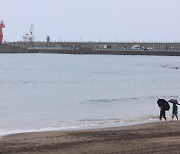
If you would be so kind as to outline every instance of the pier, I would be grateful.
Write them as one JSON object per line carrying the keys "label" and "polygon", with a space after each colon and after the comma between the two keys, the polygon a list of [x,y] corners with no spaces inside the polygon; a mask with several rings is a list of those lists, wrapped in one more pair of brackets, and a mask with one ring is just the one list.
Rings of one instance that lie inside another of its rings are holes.
{"label": "pier", "polygon": [[[50,53],[69,54],[102,54],[123,55],[155,55],[176,56],[180,56],[180,42],[6,42],[0,45],[0,53]],[[141,48],[132,48],[135,46],[139,46]]]}

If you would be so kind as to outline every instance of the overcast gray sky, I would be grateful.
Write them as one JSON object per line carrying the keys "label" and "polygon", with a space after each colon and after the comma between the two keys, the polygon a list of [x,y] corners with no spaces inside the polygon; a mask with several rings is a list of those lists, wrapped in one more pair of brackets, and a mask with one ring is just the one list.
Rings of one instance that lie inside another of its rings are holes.
{"label": "overcast gray sky", "polygon": [[44,41],[47,35],[50,35],[51,39],[55,41],[61,40],[64,41],[115,41],[180,41],[180,0],[0,0],[0,20],[4,20],[6,27],[4,30],[4,40],[9,41],[17,41],[22,40],[22,35],[28,32],[31,24],[34,24],[35,28],[35,41]]}

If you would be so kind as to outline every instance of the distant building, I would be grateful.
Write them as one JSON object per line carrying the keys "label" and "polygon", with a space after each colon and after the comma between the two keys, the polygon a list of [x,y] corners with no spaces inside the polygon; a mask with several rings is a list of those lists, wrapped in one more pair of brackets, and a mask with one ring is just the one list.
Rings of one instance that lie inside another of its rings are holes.
{"label": "distant building", "polygon": [[23,41],[26,42],[34,42],[35,35],[34,34],[34,26],[32,23],[30,28],[29,33],[24,34],[23,37]]}

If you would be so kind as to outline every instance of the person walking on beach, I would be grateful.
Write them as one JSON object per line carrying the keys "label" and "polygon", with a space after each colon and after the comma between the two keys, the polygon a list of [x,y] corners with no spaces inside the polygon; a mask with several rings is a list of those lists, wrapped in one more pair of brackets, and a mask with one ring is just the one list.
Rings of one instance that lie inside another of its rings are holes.
{"label": "person walking on beach", "polygon": [[164,120],[167,121],[166,118],[166,113],[164,112],[169,111],[170,107],[169,103],[164,99],[158,99],[157,103],[160,109],[160,116],[159,117],[161,122],[162,118],[166,119]]}
{"label": "person walking on beach", "polygon": [[176,104],[174,103],[173,102],[172,113],[172,122],[175,115],[178,121],[178,108]]}
{"label": "person walking on beach", "polygon": [[165,120],[166,122],[166,115],[165,110],[163,106],[161,106],[160,109],[160,120],[161,122],[162,116]]}

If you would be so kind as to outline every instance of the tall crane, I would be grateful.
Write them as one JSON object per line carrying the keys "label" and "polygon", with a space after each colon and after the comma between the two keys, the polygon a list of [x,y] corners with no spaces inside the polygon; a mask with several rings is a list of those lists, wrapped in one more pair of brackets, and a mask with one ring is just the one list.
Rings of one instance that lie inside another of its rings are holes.
{"label": "tall crane", "polygon": [[3,21],[0,21],[0,45],[2,43],[3,37],[3,33],[2,29],[5,28],[5,25]]}

